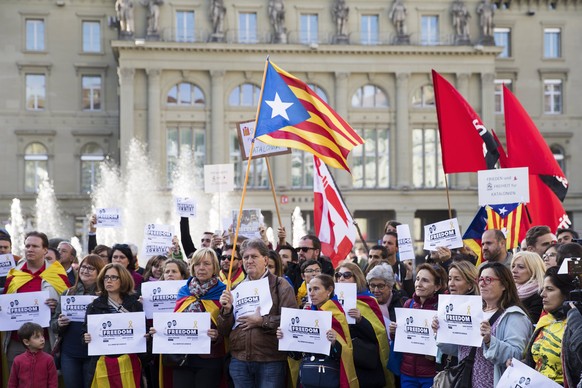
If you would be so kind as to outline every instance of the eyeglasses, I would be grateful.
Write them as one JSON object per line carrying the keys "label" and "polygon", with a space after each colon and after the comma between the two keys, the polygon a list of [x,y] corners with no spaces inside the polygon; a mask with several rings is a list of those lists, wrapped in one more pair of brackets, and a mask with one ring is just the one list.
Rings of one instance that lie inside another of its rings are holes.
{"label": "eyeglasses", "polygon": [[[231,255],[224,255],[220,256],[221,261],[222,260],[229,261],[233,259],[233,256]],[[237,257],[234,257],[235,260],[241,260]]]}
{"label": "eyeglasses", "polygon": [[557,253],[555,252],[551,253],[547,253],[542,256],[543,259],[545,260],[549,259],[553,257],[557,257]]}
{"label": "eyeglasses", "polygon": [[299,247],[295,248],[295,250],[298,254],[301,250],[301,252],[305,253],[309,251],[309,250],[313,250],[316,248],[308,247]]}
{"label": "eyeglasses", "polygon": [[375,284],[371,283],[368,285],[370,290],[377,289],[380,291],[383,291],[386,287],[388,285],[384,284]]}
{"label": "eyeglasses", "polygon": [[344,279],[348,280],[352,278],[353,276],[352,272],[346,272],[342,273],[340,272],[336,272],[335,275],[335,279],[338,280],[343,277]]}
{"label": "eyeglasses", "polygon": [[304,270],[304,274],[308,274],[317,273],[321,274],[322,273],[321,269],[317,268],[318,269],[308,269]]}
{"label": "eyeglasses", "polygon": [[499,280],[501,279],[489,276],[482,276],[478,278],[478,283],[485,283],[483,284],[488,285],[490,284],[495,280]]}
{"label": "eyeglasses", "polygon": [[82,271],[91,272],[89,273],[96,271],[96,268],[89,266],[85,265],[81,265],[79,269],[80,273]]}
{"label": "eyeglasses", "polygon": [[117,281],[121,278],[119,276],[115,275],[105,275],[103,278],[105,282],[110,281]]}

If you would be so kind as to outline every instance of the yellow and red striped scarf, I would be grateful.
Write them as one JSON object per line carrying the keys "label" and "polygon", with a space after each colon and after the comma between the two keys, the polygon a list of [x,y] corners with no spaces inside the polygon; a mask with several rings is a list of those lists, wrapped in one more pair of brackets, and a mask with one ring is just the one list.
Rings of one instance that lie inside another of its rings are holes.
{"label": "yellow and red striped scarf", "polygon": [[136,354],[126,354],[118,357],[110,356],[100,356],[96,366],[95,373],[92,383],[91,388],[141,388],[141,363]]}
{"label": "yellow and red striped scarf", "polygon": [[[241,267],[240,266],[236,273],[232,274],[231,289],[233,289],[240,283],[245,279],[245,274]],[[227,283],[227,279],[228,273],[225,274],[221,269],[219,272],[219,278],[222,282],[226,284]]]}
{"label": "yellow and red striped scarf", "polygon": [[[66,272],[59,262],[55,262],[50,265],[38,276],[49,283],[57,292],[59,295],[69,288]],[[12,267],[7,276],[7,283],[9,280],[9,286],[6,292],[7,294],[16,293],[19,288],[33,279],[35,275],[20,270]]]}

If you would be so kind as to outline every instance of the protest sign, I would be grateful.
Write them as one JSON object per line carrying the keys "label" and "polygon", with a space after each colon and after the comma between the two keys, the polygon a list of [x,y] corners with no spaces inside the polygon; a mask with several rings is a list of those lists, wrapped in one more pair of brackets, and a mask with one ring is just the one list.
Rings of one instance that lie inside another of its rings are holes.
{"label": "protest sign", "polygon": [[0,295],[0,326],[2,331],[18,330],[24,323],[31,322],[37,323],[43,327],[48,327],[50,323],[51,313],[50,307],[44,303],[49,297],[49,291],[39,291],[37,292],[29,292]]}
{"label": "protest sign", "polygon": [[332,328],[332,313],[329,311],[320,311],[286,308],[281,308],[281,317],[280,326],[283,333],[283,338],[279,340],[278,351],[294,351],[329,355],[331,350],[331,342],[327,339],[326,332]]}
{"label": "protest sign", "polygon": [[65,296],[61,296],[61,308],[62,314],[66,316],[71,322],[84,322],[86,313],[87,306],[98,296],[92,295],[67,295]]}
{"label": "protest sign", "polygon": [[119,354],[146,353],[146,338],[143,336],[146,334],[145,317],[144,312],[133,312],[130,313],[92,314],[87,316],[87,329],[91,336],[91,341],[88,345],[88,355],[93,356]]}
{"label": "protest sign", "polygon": [[534,388],[538,387],[549,388],[560,388],[562,386],[523,363],[514,358],[512,360],[512,366],[507,368],[497,383],[496,388]]}
{"label": "protest sign", "polygon": [[117,228],[122,226],[121,212],[119,208],[97,208],[95,213],[96,217],[96,228]]}
{"label": "protest sign", "polygon": [[[243,236],[247,238],[252,239],[261,238],[259,230],[260,225],[263,221],[263,217],[260,209],[243,209],[240,227],[239,231],[239,235]],[[237,224],[238,210],[232,210],[232,223],[235,227]]]}
{"label": "protest sign", "polygon": [[510,168],[483,170],[478,171],[478,190],[479,206],[502,204],[519,203],[529,203],[529,176],[527,167],[521,167],[519,168]]}
{"label": "protest sign", "polygon": [[[242,160],[248,160],[251,146],[254,136],[255,120],[248,120],[250,121],[238,122],[237,125],[237,131]],[[291,150],[290,148],[274,146],[266,144],[256,138],[252,156],[253,159],[262,157],[286,154],[290,154]]]}
{"label": "protest sign", "polygon": [[141,290],[143,307],[147,319],[152,319],[155,312],[173,312],[176,302],[179,289],[186,284],[186,280],[165,280],[167,281],[147,282],[142,283]]}
{"label": "protest sign", "polygon": [[197,205],[195,199],[186,197],[175,197],[175,201],[176,207],[177,212],[180,217],[196,217]]}
{"label": "protest sign", "polygon": [[398,250],[399,256],[401,261],[408,260],[415,260],[413,241],[411,237],[409,226],[405,224],[397,225],[398,245]]}
{"label": "protest sign", "polygon": [[474,347],[480,347],[482,344],[482,337],[480,331],[480,325],[484,318],[482,308],[482,300],[481,296],[471,295],[449,295],[439,294],[438,310],[439,329],[437,333],[437,342],[451,344],[464,345]]}
{"label": "protest sign", "polygon": [[189,312],[175,313],[165,313],[155,312],[153,315],[153,325],[156,330],[153,340],[153,353],[160,354],[210,354],[211,350],[211,339],[207,333],[211,326],[211,322],[210,313],[204,312],[193,313]]}
{"label": "protest sign", "polygon": [[217,164],[213,165],[204,165],[204,181],[205,193],[214,193],[229,192],[234,190],[234,164]]}
{"label": "protest sign", "polygon": [[395,336],[394,350],[398,352],[404,352],[432,356],[436,356],[437,352],[437,346],[431,326],[432,321],[435,311],[431,310],[414,309],[410,308],[395,308],[396,321],[397,325]]}
{"label": "protest sign", "polygon": [[0,255],[0,276],[7,276],[8,272],[13,268],[15,267],[15,262],[14,258],[12,254],[2,254],[4,255]]}
{"label": "protest sign", "polygon": [[356,324],[355,318],[353,318],[348,315],[348,311],[351,309],[356,308],[357,302],[357,285],[354,283],[335,283],[335,288],[334,292],[337,298],[345,312],[346,317],[348,324]]}
{"label": "protest sign", "polygon": [[450,219],[427,225],[424,228],[425,235],[424,238],[424,250],[434,251],[439,247],[444,247],[452,249],[455,248],[459,248],[463,246],[462,235],[461,235],[457,218]]}
{"label": "protest sign", "polygon": [[242,282],[232,291],[233,295],[233,305],[235,321],[234,327],[238,326],[238,318],[255,313],[258,307],[260,310],[260,315],[263,316],[268,314],[273,304],[269,285],[268,278],[266,277],[259,280]]}

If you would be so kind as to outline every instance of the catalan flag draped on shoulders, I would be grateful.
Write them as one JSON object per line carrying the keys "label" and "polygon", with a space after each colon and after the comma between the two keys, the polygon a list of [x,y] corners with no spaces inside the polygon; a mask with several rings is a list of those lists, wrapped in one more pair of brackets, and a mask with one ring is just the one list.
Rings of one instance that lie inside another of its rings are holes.
{"label": "catalan flag draped on shoulders", "polygon": [[[17,266],[16,268],[12,268],[8,273],[5,285],[5,294],[17,293],[21,288],[31,281],[37,280],[44,281],[54,288],[59,295],[61,294],[70,287],[66,271],[59,262],[55,262],[38,270],[34,274],[29,271],[26,262],[21,266]],[[40,291],[40,288],[35,291]]]}
{"label": "catalan flag draped on shoulders", "polygon": [[[388,363],[390,349],[388,339],[384,318],[380,309],[380,307],[375,297],[368,290],[357,294],[357,307],[360,311],[362,316],[371,324],[374,330],[378,343],[379,357],[382,365],[384,366]],[[383,367],[386,383],[385,387],[394,387],[394,378],[392,374],[388,369]]]}
{"label": "catalan flag draped on shoulders", "polygon": [[[359,384],[354,364],[353,355],[353,347],[348,325],[343,308],[338,300],[334,298],[327,301],[319,308],[319,310],[332,312],[332,328],[337,334],[336,340],[342,345],[340,378],[340,388],[358,388]],[[316,306],[312,305],[312,310],[318,310]]]}
{"label": "catalan flag draped on shoulders", "polygon": [[329,166],[350,171],[346,161],[349,153],[355,146],[363,144],[363,140],[347,122],[342,118],[306,84],[294,76],[267,60],[256,125],[255,137],[267,144],[299,149],[314,154]]}

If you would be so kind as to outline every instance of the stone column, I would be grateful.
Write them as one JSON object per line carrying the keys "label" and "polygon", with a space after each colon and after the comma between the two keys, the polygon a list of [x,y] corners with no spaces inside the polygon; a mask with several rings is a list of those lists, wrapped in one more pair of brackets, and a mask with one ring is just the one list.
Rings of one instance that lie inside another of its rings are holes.
{"label": "stone column", "polygon": [[391,179],[391,184],[398,188],[410,188],[412,184],[412,135],[409,126],[409,104],[408,95],[410,73],[396,73],[396,101],[395,106],[396,118],[396,127],[391,129],[392,135],[390,139],[395,141],[395,146],[390,147],[391,154],[390,157],[390,172],[395,177]]}
{"label": "stone column", "polygon": [[120,87],[120,134],[119,151],[120,165],[124,168],[128,162],[124,157],[124,151],[129,149],[130,140],[134,137],[134,82],[135,68],[118,68],[118,72]]}
{"label": "stone column", "polygon": [[[470,173],[461,173],[461,174],[448,175],[449,183],[452,187],[467,188],[471,185],[470,180]],[[457,89],[462,96],[467,100],[469,96],[469,89],[470,73],[457,73]]]}
{"label": "stone column", "polygon": [[224,115],[224,79],[225,71],[221,70],[210,70],[211,80],[211,121],[210,130],[206,129],[209,140],[210,147],[205,148],[211,152],[206,162],[210,164],[228,163],[228,146],[230,141],[228,128],[225,128]]}
{"label": "stone column", "polygon": [[161,69],[147,69],[146,71],[148,78],[148,122],[147,126],[148,130],[147,134],[148,146],[148,150],[152,163],[158,167],[161,176],[165,176],[165,169],[166,165],[161,157],[164,155],[163,148],[165,143],[162,138],[162,132],[160,126],[160,83]]}
{"label": "stone column", "polygon": [[[349,72],[335,72],[335,109],[338,114],[347,121],[349,96],[348,95],[348,88]],[[352,188],[352,178],[350,174],[344,171],[337,169],[330,169],[335,177],[337,185],[339,186],[340,190]],[[348,158],[348,166],[351,166],[351,155]]]}

